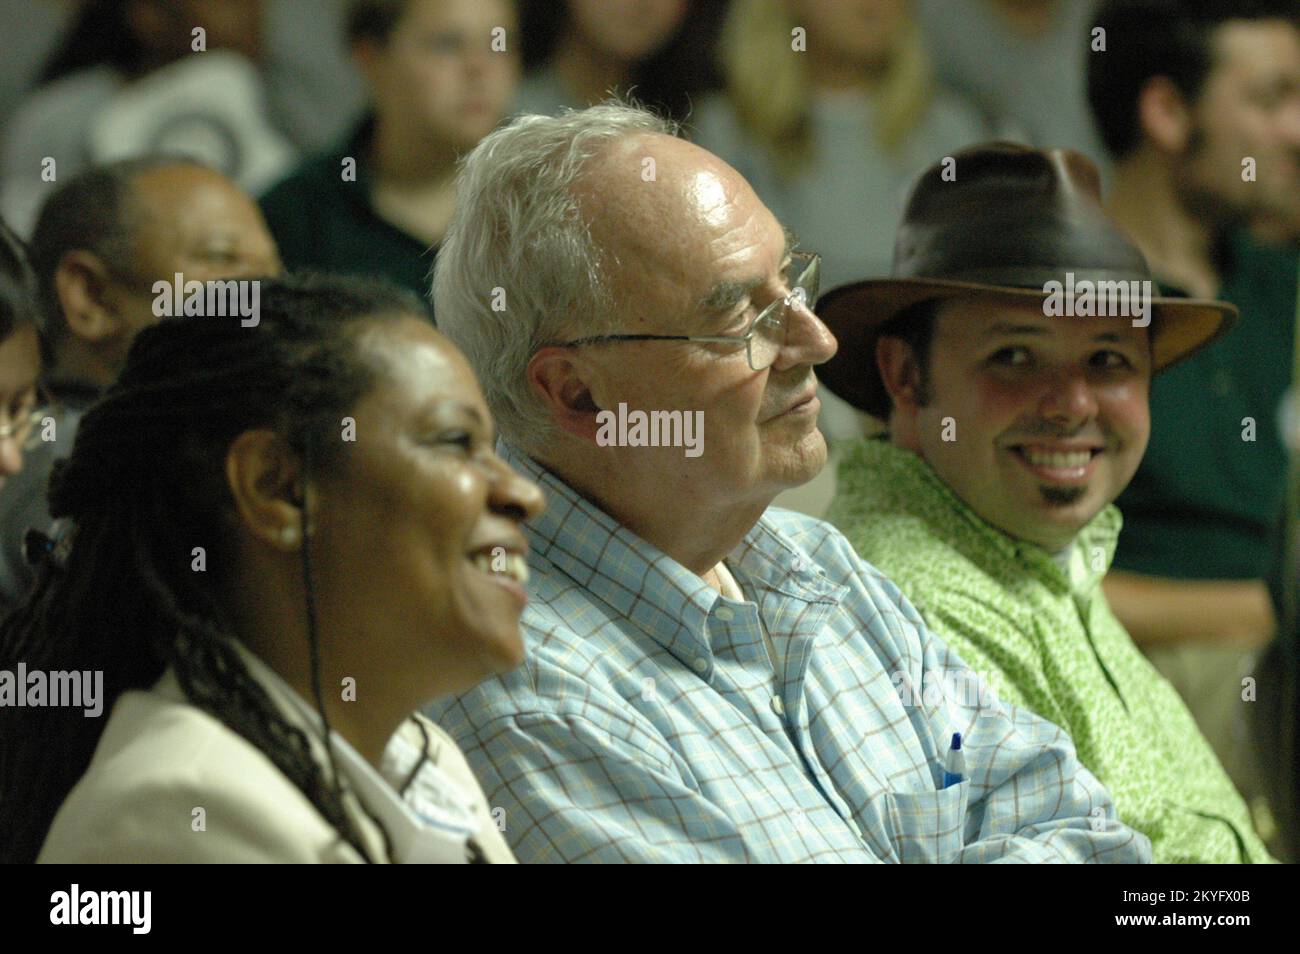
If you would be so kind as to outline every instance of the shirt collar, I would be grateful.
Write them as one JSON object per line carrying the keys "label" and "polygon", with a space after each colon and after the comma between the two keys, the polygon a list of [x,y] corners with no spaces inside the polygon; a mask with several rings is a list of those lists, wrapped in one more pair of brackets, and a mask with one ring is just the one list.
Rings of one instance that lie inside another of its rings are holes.
{"label": "shirt collar", "polygon": [[[504,441],[497,448],[501,458],[544,488],[548,507],[526,527],[533,552],[570,577],[579,586],[636,625],[677,658],[691,663],[708,651],[707,621],[717,604],[726,598],[697,575],[622,525],[537,462]],[[725,559],[737,582],[811,602],[837,602],[847,589],[828,581],[809,555],[771,525],[765,515]]]}
{"label": "shirt collar", "polygon": [[1040,581],[1061,592],[1087,593],[1098,585],[1111,563],[1122,521],[1117,507],[1107,506],[1082,528],[1069,547],[1069,560],[1060,560],[1045,548],[1013,537],[986,521],[951,491],[926,461],[911,451],[892,444],[886,437],[864,440],[856,452],[872,479],[864,481],[865,507],[874,510],[909,513],[923,520],[939,536],[950,541],[971,544],[984,558],[1010,562],[1033,573]]}
{"label": "shirt collar", "polygon": [[[338,731],[332,731],[335,761],[345,785],[387,832],[397,863],[459,863],[468,860],[467,840],[479,830],[472,808],[472,797],[455,781],[430,761],[425,762],[402,796],[397,791],[420,758],[421,750],[405,727],[389,741],[382,760],[382,776]],[[323,729],[319,712],[265,663],[239,643],[231,641],[251,673],[286,714],[315,741],[321,739]]]}
{"label": "shirt collar", "polygon": [[1059,567],[1068,575],[1069,574],[1073,556],[1075,549],[1073,539],[1069,544],[1060,550],[1052,553],[1050,555],[1054,563]]}

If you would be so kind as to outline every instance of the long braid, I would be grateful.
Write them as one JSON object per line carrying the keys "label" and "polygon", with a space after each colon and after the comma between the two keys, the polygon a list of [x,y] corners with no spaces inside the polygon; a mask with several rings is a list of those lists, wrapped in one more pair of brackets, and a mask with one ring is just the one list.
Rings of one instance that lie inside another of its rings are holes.
{"label": "long braid", "polygon": [[[423,312],[407,295],[354,280],[298,278],[261,283],[261,324],[254,330],[219,317],[168,319],[138,335],[118,385],[83,418],[71,458],[57,464],[51,480],[51,514],[72,519],[76,528],[65,568],[46,564],[32,593],[0,626],[0,666],[25,661],[30,669],[103,670],[105,716],[123,691],[149,688],[171,664],[186,697],[265,753],[364,859],[364,842],[344,807],[331,747],[327,742],[332,778],[326,778],[305,733],[287,723],[235,653],[217,593],[228,575],[223,515],[233,505],[221,466],[232,439],[249,428],[274,428],[300,455],[317,446],[327,454],[312,466],[331,466],[342,448],[323,439],[370,387],[373,371],[357,354],[356,335],[366,322]],[[85,719],[77,709],[0,709],[0,860],[33,860],[59,806],[88,763],[107,719]],[[309,633],[317,653],[314,588],[305,562]],[[192,572],[190,553],[201,546],[214,566],[210,572]],[[313,690],[324,717],[317,658]]]}
{"label": "long braid", "polygon": [[[324,778],[306,733],[285,721],[261,685],[252,677],[225,633],[201,618],[190,617],[172,603],[172,609],[180,625],[172,661],[178,681],[190,702],[209,712],[264,753],[308,799],[364,859],[370,860],[360,835],[344,809],[336,787],[337,772],[332,769],[334,780]],[[159,589],[160,598],[171,600],[165,590]]]}
{"label": "long braid", "polygon": [[[341,796],[341,779],[336,760],[333,742],[333,735],[323,697],[321,678],[320,643],[318,632],[314,576],[311,563],[308,509],[306,489],[314,472],[312,444],[310,438],[303,448],[303,493],[299,507],[300,523],[300,554],[307,612],[310,676],[314,698],[323,726],[323,739],[330,768],[333,791]],[[376,825],[384,841],[386,857],[394,857],[393,846],[387,829],[369,812],[364,803],[358,803]]]}
{"label": "long braid", "polygon": [[[161,561],[145,528],[152,523],[162,535],[170,530],[165,513],[158,512],[134,523],[131,528],[141,560],[138,568],[142,578],[178,630],[164,651],[188,700],[213,715],[272,758],[273,763],[302,791],[362,855],[361,841],[337,799],[330,797],[332,787],[322,776],[305,733],[284,721],[261,685],[254,680],[229,641],[226,631],[214,621],[219,610],[210,604],[197,612],[187,612],[155,568]],[[184,600],[199,607],[209,600],[204,588],[188,585]],[[183,552],[183,543],[158,547],[159,551]],[[150,494],[151,504],[158,509],[161,498]]]}

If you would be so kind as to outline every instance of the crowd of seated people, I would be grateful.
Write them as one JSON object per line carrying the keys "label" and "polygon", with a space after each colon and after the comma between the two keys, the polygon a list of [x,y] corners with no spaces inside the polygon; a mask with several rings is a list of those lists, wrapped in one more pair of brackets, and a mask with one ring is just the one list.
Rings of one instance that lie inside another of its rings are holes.
{"label": "crowd of seated people", "polygon": [[1297,857],[1297,536],[1289,414],[1300,317],[1300,15],[1288,0],[642,0],[327,0],[308,21],[282,1],[83,0],[33,28],[34,53],[0,77],[0,374],[0,860],[23,862],[542,862],[1265,863]]}

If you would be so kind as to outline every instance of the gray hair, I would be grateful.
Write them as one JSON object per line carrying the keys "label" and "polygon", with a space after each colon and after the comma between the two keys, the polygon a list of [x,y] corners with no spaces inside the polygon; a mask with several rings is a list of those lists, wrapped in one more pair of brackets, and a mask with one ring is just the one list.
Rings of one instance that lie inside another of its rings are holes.
{"label": "gray hair", "polygon": [[464,159],[458,176],[456,208],[435,261],[432,295],[436,325],[464,351],[480,382],[503,437],[523,449],[553,435],[554,424],[530,388],[524,372],[535,350],[548,342],[611,330],[615,317],[605,258],[582,217],[575,187],[588,163],[620,139],[639,134],[678,135],[676,124],[637,107],[613,100],[596,106],[551,117],[527,114],[486,136]]}

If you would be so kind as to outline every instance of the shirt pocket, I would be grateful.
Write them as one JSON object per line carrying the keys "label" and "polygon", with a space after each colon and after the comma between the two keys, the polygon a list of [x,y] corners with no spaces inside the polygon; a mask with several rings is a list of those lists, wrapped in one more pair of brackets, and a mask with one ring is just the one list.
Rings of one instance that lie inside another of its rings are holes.
{"label": "shirt pocket", "polygon": [[918,792],[883,792],[871,797],[861,814],[862,838],[883,861],[894,863],[950,863],[956,860],[964,844],[964,824],[970,783],[964,781],[944,789]]}

